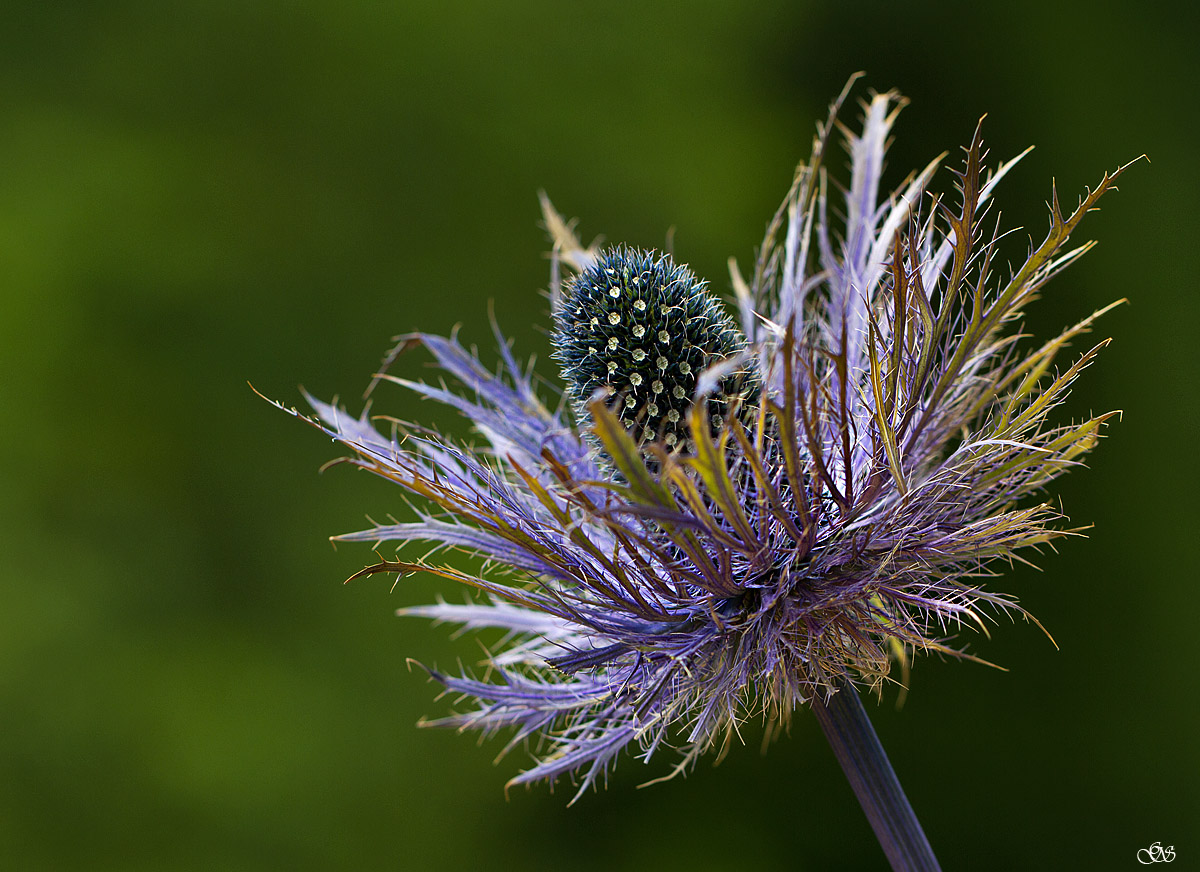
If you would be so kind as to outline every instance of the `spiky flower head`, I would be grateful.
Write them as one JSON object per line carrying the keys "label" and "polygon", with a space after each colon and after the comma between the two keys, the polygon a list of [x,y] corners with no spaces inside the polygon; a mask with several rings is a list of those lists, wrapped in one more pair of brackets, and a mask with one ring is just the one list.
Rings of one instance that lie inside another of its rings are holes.
{"label": "spiky flower head", "polygon": [[[587,420],[586,405],[599,393],[609,407],[620,413],[622,424],[642,443],[660,440],[665,447],[695,449],[686,425],[701,373],[722,364],[735,363],[746,350],[746,340],[730,315],[687,266],[675,264],[667,255],[620,246],[599,253],[593,262],[568,283],[556,307],[553,340],[566,387],[577,420]],[[744,365],[719,380],[709,401],[710,424],[717,429],[728,413],[753,409],[759,397],[759,379],[753,365]]]}
{"label": "spiky flower head", "polygon": [[[1007,276],[994,270],[999,234],[982,226],[996,186],[1015,160],[986,173],[978,130],[956,175],[957,196],[929,193],[937,159],[887,197],[880,194],[883,155],[901,101],[889,92],[865,102],[862,132],[845,134],[851,165],[849,184],[830,185],[823,163],[840,97],[768,232],[749,280],[732,270],[741,336],[686,269],[645,251],[586,248],[544,200],[554,251],[555,341],[574,415],[565,417],[544,404],[503,340],[499,376],[451,337],[405,336],[396,351],[420,344],[475,396],[384,374],[383,378],[455,407],[476,425],[489,447],[472,449],[424,429],[392,423],[390,432],[310,397],[322,428],[354,453],[347,461],[398,484],[423,505],[415,519],[336,537],[344,541],[420,543],[420,556],[385,559],[359,574],[432,572],[479,592],[474,601],[407,607],[401,613],[506,633],[475,676],[430,671],[465,707],[433,723],[511,734],[511,745],[527,744],[535,762],[515,783],[576,775],[582,792],[631,743],[647,758],[665,744],[677,745],[683,769],[750,715],[785,721],[795,708],[850,682],[875,686],[918,650],[968,656],[950,642],[956,630],[1016,604],[989,584],[996,562],[1065,534],[1043,488],[1095,445],[1108,414],[1060,424],[1049,417],[1104,342],[1057,370],[1057,354],[1090,328],[1097,312],[1043,344],[1025,349],[1017,332],[1022,312],[1048,280],[1088,248],[1064,249],[1067,238],[1121,172],[1108,175],[1066,216],[1053,195],[1047,237]],[[486,557],[479,573],[431,559],[429,542]],[[623,419],[599,387],[624,397],[637,416]],[[723,401],[715,429],[707,396]],[[723,388],[734,366],[742,384]],[[752,360],[735,362],[744,342]]]}

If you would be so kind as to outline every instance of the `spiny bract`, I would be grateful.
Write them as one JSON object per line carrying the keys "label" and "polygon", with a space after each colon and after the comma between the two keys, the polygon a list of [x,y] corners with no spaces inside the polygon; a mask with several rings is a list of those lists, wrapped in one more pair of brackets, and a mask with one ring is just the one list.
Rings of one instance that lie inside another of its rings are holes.
{"label": "spiny bract", "polygon": [[[969,656],[949,644],[956,628],[980,624],[985,609],[1021,611],[1011,599],[988,588],[994,565],[1065,534],[1044,487],[1096,445],[1107,414],[1061,424],[1049,418],[1103,342],[1059,370],[1056,355],[1091,328],[1097,312],[1032,350],[1020,345],[1020,315],[1050,279],[1088,248],[1065,249],[1068,237],[1122,172],[1105,175],[1068,215],[1052,195],[1049,232],[1014,272],[993,273],[1000,233],[983,229],[992,194],[1015,160],[987,173],[978,130],[956,175],[957,197],[928,192],[938,159],[887,196],[879,194],[885,150],[901,101],[889,92],[865,102],[862,133],[845,132],[851,178],[831,184],[823,163],[840,98],[768,231],[750,279],[733,270],[739,324],[750,358],[730,399],[744,395],[755,416],[695,414],[694,394],[714,393],[743,341],[689,271],[648,252],[583,248],[566,222],[543,201],[554,250],[551,296],[574,420],[543,404],[528,373],[501,340],[499,375],[451,338],[420,334],[404,337],[397,350],[420,344],[475,396],[385,374],[381,377],[462,411],[488,442],[477,449],[390,419],[391,432],[310,397],[319,427],[354,453],[346,461],[401,485],[420,505],[417,518],[336,537],[344,541],[415,543],[422,556],[383,560],[359,574],[433,572],[482,592],[477,601],[410,607],[400,613],[504,632],[480,676],[430,673],[468,706],[434,723],[511,734],[511,745],[528,744],[535,762],[515,783],[579,774],[582,793],[631,742],[648,758],[668,741],[680,744],[679,772],[753,714],[784,722],[800,704],[853,682],[876,686],[917,650]],[[430,543],[484,557],[477,571],[431,560]],[[632,399],[632,434],[595,388]],[[563,284],[563,267],[579,274]]]}
{"label": "spiny bract", "polygon": [[[561,364],[568,393],[578,420],[587,420],[586,405],[598,391],[607,396],[607,405],[620,410],[622,423],[641,443],[659,439],[668,447],[695,448],[687,430],[687,416],[693,402],[700,373],[713,366],[733,360],[746,351],[746,340],[731,317],[687,266],[675,264],[667,255],[620,246],[599,253],[594,262],[569,282],[555,311],[554,354]],[[715,429],[732,410],[751,409],[758,398],[759,381],[752,367],[745,367],[721,379],[707,409]]]}

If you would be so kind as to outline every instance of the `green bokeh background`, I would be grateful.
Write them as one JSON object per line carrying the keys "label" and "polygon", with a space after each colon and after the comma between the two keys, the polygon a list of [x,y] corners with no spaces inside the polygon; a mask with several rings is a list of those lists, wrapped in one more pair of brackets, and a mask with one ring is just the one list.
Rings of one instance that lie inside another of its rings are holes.
{"label": "green bokeh background", "polygon": [[[695,4],[146,2],[5,4],[0,16],[0,498],[0,869],[882,869],[884,860],[817,728],[805,714],[764,756],[757,723],[718,767],[705,760],[688,778],[638,790],[672,761],[622,759],[607,788],[566,809],[570,789],[501,792],[522,754],[491,765],[500,744],[413,726],[448,705],[406,657],[447,665],[479,658],[476,641],[394,616],[394,608],[456,593],[430,578],[339,583],[372,559],[366,548],[330,549],[325,537],[406,509],[396,489],[342,469],[316,474],[336,449],[250,392],[299,402],[298,385],[354,403],[394,333],[461,329],[489,358],[488,300],[521,354],[546,355],[546,263],[534,192],[544,187],[588,237],[659,246],[674,226],[676,253],[725,292],[727,256],[748,262],[828,102],[853,70],[867,69],[864,89],[897,87],[910,96],[890,158],[890,180],[967,141],[980,114],[995,159],[1038,145],[1000,191],[1005,218],[1040,238],[1051,177],[1068,200],[1122,161],[1149,152],[1083,228],[1102,245],[1052,284],[1029,324],[1044,334],[1120,296],[1132,299],[1101,324],[1117,340],[1076,388],[1073,411],[1125,411],[1090,464],[1058,489],[1074,520],[1095,529],[998,581],[1043,621],[1061,650],[1030,625],[1002,621],[972,649],[1011,671],[927,659],[918,663],[907,705],[871,707],[881,736],[946,869],[1126,869],[1151,841],[1174,845],[1185,869],[1200,855],[1200,695],[1195,676],[1198,396],[1196,15],[1191,6],[1113,2]],[[450,414],[388,389],[376,408],[464,433]]]}

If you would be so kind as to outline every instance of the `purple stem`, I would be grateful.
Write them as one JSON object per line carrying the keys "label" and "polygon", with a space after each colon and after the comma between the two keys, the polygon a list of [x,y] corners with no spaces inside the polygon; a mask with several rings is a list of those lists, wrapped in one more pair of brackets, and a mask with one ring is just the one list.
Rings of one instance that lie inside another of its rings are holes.
{"label": "purple stem", "polygon": [[827,702],[815,696],[811,705],[824,733],[851,785],[894,872],[940,872],[940,866],[910,805],[854,687],[845,683]]}

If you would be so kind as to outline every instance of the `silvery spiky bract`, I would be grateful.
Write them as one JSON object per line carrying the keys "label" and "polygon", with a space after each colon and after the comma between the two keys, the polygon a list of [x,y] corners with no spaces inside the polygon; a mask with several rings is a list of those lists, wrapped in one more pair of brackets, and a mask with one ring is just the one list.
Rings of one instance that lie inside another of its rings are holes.
{"label": "silvery spiky bract", "polygon": [[[983,228],[995,186],[1016,161],[987,172],[977,131],[950,196],[930,194],[936,160],[888,196],[880,193],[884,152],[901,100],[887,93],[866,102],[861,133],[845,133],[851,176],[843,188],[827,177],[824,162],[838,102],[772,223],[749,279],[731,269],[739,316],[733,324],[696,297],[723,335],[695,382],[681,379],[680,362],[699,365],[689,326],[672,324],[666,368],[689,394],[685,402],[655,403],[656,339],[633,336],[640,315],[633,275],[695,281],[690,272],[657,255],[626,249],[588,249],[544,200],[555,252],[551,292],[572,415],[547,407],[504,341],[499,376],[453,339],[421,334],[403,338],[400,348],[421,345],[470,392],[381,376],[461,411],[487,440],[486,449],[468,448],[422,428],[394,424],[382,432],[371,422],[312,398],[322,428],[354,453],[347,461],[398,484],[422,506],[416,518],[337,537],[340,541],[419,543],[417,556],[384,560],[361,573],[430,571],[478,591],[476,601],[408,607],[400,613],[506,633],[477,674],[431,674],[461,700],[462,710],[434,723],[507,734],[535,756],[516,784],[574,774],[586,789],[628,745],[647,758],[665,744],[679,748],[681,770],[750,715],[785,721],[796,707],[847,682],[875,685],[919,650],[967,657],[949,641],[961,625],[978,625],[986,610],[1017,607],[988,583],[995,562],[1064,534],[1043,487],[1095,446],[1107,414],[1065,424],[1050,417],[1103,342],[1060,367],[1056,358],[1072,339],[1088,332],[1097,312],[1042,345],[1018,341],[1021,312],[1050,279],[1089,247],[1065,250],[1068,237],[1120,174],[1105,175],[1068,215],[1052,195],[1049,233],[1011,273],[994,267],[999,232]],[[479,573],[430,559],[430,542],[487,558]],[[732,365],[752,382],[736,415],[718,401]],[[602,313],[594,357],[579,331]],[[593,310],[569,310],[593,292],[600,297]],[[635,409],[629,429],[614,408]],[[746,347],[742,362],[719,360]],[[615,284],[607,271],[631,267]]]}

